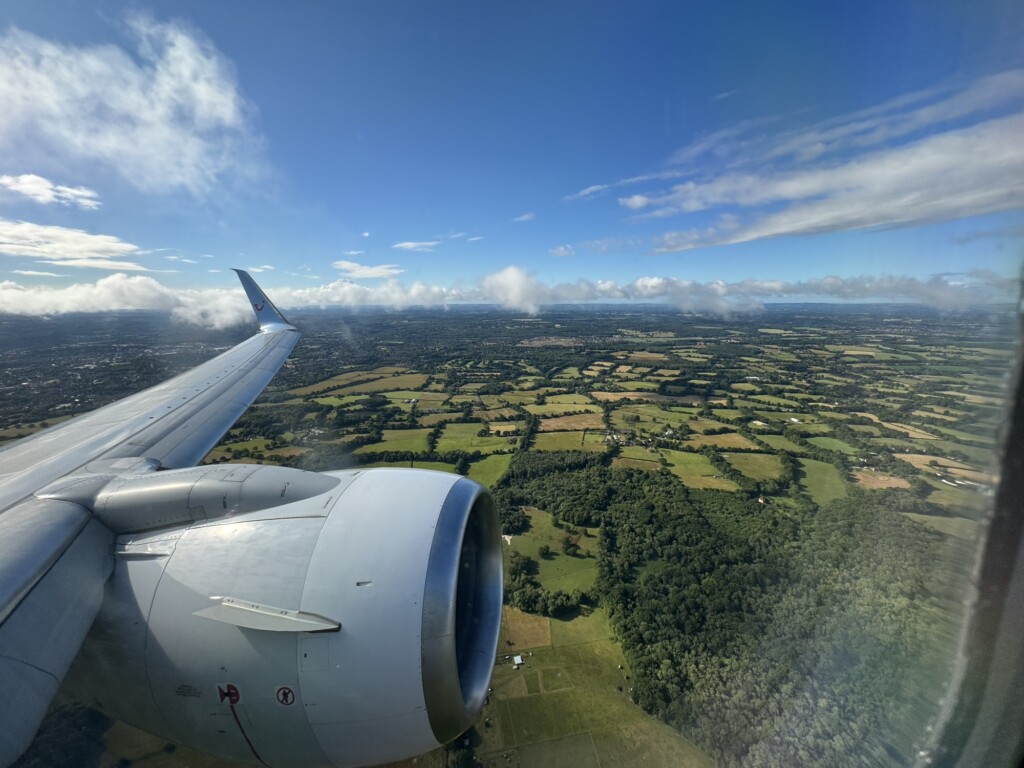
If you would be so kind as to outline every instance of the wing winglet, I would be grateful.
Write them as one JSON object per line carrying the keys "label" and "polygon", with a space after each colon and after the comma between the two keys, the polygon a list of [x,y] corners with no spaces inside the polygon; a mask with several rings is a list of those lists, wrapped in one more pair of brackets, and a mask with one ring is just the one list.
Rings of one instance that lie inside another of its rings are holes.
{"label": "wing winglet", "polygon": [[297,330],[287,320],[246,271],[238,269],[233,269],[237,274],[246,293],[248,300],[254,311],[262,331]]}

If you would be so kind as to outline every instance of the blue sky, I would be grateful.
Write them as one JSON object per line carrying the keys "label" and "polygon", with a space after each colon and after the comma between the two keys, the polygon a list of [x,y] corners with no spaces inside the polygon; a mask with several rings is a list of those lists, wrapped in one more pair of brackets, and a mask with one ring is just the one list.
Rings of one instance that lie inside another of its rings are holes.
{"label": "blue sky", "polygon": [[530,311],[549,301],[665,300],[684,309],[741,310],[774,300],[915,300],[954,305],[1003,297],[1020,261],[1024,197],[1024,7],[1008,0],[962,3],[589,3],[252,2],[91,3],[8,0],[0,15],[0,310],[29,314],[151,306],[180,312],[204,300],[233,317],[238,294],[227,267],[252,267],[282,305],[363,304],[407,305],[486,301]]}

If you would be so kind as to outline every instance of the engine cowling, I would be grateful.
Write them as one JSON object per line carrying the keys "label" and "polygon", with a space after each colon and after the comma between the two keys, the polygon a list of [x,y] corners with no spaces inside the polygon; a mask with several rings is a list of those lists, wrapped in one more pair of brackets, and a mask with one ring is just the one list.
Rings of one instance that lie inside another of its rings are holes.
{"label": "engine cowling", "polygon": [[[486,697],[497,644],[502,590],[500,535],[490,496],[480,485],[456,475],[421,470],[377,469],[318,474],[270,467],[259,482],[252,472],[244,482],[279,501],[288,493],[299,500],[262,509],[243,485],[236,515],[117,538],[117,560],[101,611],[68,677],[66,689],[76,697],[132,725],[218,756],[275,766],[314,765],[358,766],[402,759],[447,743],[473,723]],[[222,498],[209,484],[221,480],[198,469],[167,472],[106,488],[102,507],[115,515],[126,502],[160,511],[174,493],[196,494],[200,485],[211,500]]]}

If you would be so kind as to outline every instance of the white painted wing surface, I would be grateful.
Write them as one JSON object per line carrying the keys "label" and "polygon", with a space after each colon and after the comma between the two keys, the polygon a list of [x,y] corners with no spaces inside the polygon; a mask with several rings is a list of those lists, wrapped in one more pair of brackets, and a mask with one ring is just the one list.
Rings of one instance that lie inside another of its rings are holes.
{"label": "white painted wing surface", "polygon": [[0,707],[0,767],[14,761],[31,741],[49,703],[95,618],[112,565],[113,535],[81,505],[36,496],[49,485],[70,475],[102,471],[109,473],[195,466],[265,388],[300,337],[247,274],[238,272],[261,326],[261,332],[204,364],[159,385],[39,433],[0,450],[0,691],[11,706]]}

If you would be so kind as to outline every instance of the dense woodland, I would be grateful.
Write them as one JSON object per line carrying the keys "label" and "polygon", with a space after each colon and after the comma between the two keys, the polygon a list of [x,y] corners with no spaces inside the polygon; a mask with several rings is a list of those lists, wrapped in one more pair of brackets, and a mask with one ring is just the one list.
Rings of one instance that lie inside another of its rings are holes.
{"label": "dense woodland", "polygon": [[598,586],[589,594],[543,593],[529,577],[530,566],[517,557],[508,577],[508,601],[521,609],[555,615],[596,600],[608,608],[635,674],[634,699],[641,707],[682,729],[724,765],[836,765],[869,743],[878,746],[877,762],[899,762],[910,746],[893,715],[926,691],[943,653],[944,632],[936,632],[936,621],[955,626],[936,585],[936,564],[945,563],[952,573],[967,560],[968,548],[907,520],[897,512],[935,514],[934,507],[907,491],[857,492],[819,508],[804,500],[770,512],[755,500],[733,493],[685,490],[670,474],[604,467],[590,455],[574,453],[515,461],[495,495],[500,507],[513,501],[550,510],[572,531],[572,524],[600,526]]}

